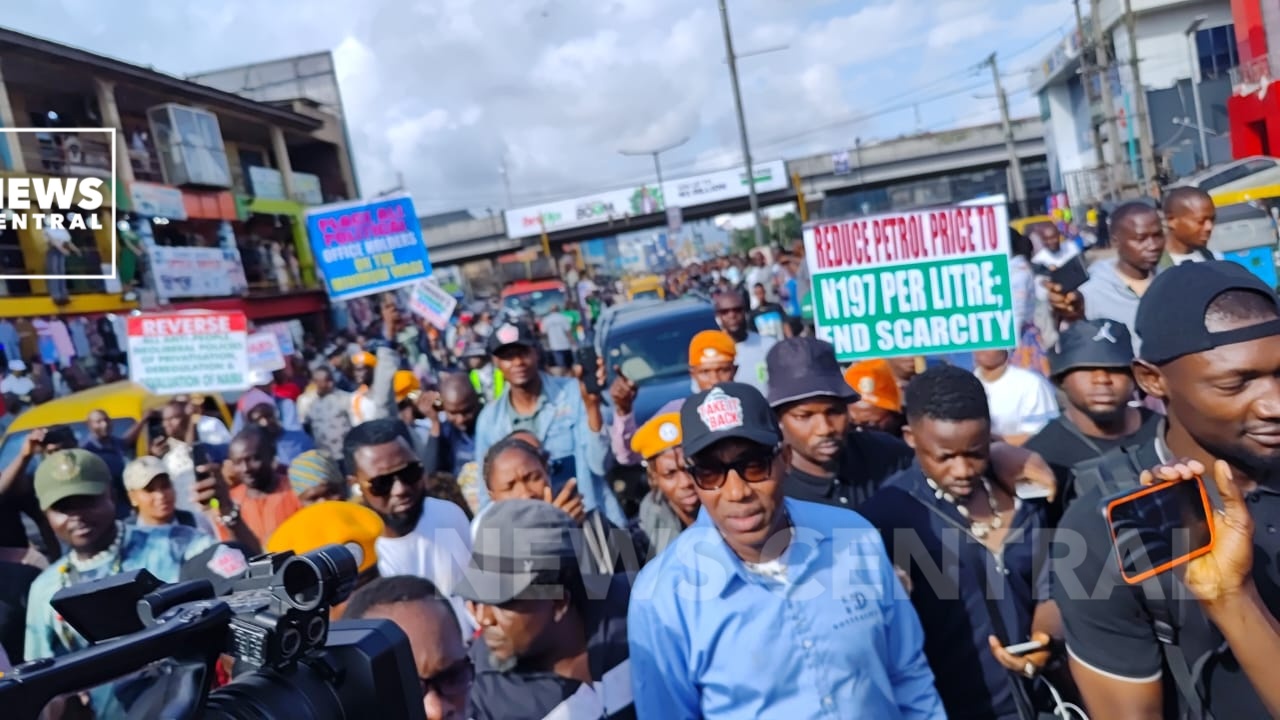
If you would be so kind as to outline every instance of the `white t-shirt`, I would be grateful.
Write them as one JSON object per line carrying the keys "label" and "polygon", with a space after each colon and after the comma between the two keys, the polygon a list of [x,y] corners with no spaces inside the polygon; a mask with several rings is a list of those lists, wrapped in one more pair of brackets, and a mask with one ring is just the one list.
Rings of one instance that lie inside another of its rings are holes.
{"label": "white t-shirt", "polygon": [[754,332],[749,332],[747,338],[743,341],[736,343],[736,362],[738,369],[734,379],[738,382],[749,384],[759,389],[762,394],[767,392],[767,383],[768,379],[766,357],[769,350],[778,341],[772,337],[766,337]]}
{"label": "white t-shirt", "polygon": [[5,377],[0,383],[0,392],[8,394],[10,393],[19,396],[19,397],[29,395],[35,388],[34,382],[27,376],[20,377],[10,374]]}
{"label": "white t-shirt", "polygon": [[1045,378],[1031,371],[1010,365],[997,380],[989,382],[977,373],[987,393],[992,422],[992,432],[1001,436],[1035,434],[1060,413],[1054,390]]}
{"label": "white t-shirt", "polygon": [[567,351],[572,349],[572,339],[573,329],[571,320],[563,312],[553,312],[543,317],[541,321],[541,329],[546,337],[547,349],[551,351]]}
{"label": "white t-shirt", "polygon": [[1039,250],[1032,259],[1032,263],[1052,269],[1060,268],[1068,261],[1079,254],[1079,249],[1074,242],[1063,242],[1057,252],[1052,252],[1046,247]]}
{"label": "white t-shirt", "polygon": [[421,577],[430,581],[449,599],[462,626],[464,641],[469,640],[475,626],[461,599],[455,596],[454,589],[463,579],[471,558],[471,533],[465,513],[455,503],[428,497],[424,499],[423,515],[413,532],[399,538],[380,537],[375,542],[379,574],[383,577],[406,575]]}
{"label": "white t-shirt", "polygon": [[[1185,262],[1201,262],[1209,259],[1201,253],[1194,250],[1191,254],[1178,254],[1171,252],[1168,253],[1170,259],[1175,266],[1179,265]],[[1219,260],[1223,259],[1222,253],[1215,251],[1210,251],[1214,259]]]}

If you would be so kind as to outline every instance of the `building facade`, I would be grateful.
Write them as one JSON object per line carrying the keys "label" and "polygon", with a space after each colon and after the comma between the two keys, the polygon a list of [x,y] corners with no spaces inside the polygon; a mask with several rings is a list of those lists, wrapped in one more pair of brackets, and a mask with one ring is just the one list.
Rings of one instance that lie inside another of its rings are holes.
{"label": "building facade", "polygon": [[[119,243],[112,247],[109,206],[101,209],[103,230],[72,232],[65,273],[110,276],[106,279],[56,281],[23,277],[44,275],[51,244],[46,232],[35,229],[0,231],[0,318],[12,318],[22,334],[24,357],[35,351],[35,338],[23,328],[34,318],[93,319],[104,314],[130,311],[197,308],[243,310],[254,322],[322,318],[327,303],[307,241],[304,218],[307,206],[356,197],[341,121],[307,100],[264,102],[12,31],[0,29],[0,126],[34,130],[0,135],[0,160],[5,174],[35,177],[97,176],[109,181]],[[114,128],[115,174],[111,171],[112,141],[107,133],[82,128]]]}
{"label": "building facade", "polygon": [[1232,0],[1236,44],[1239,49],[1240,64],[1233,76],[1233,92],[1228,104],[1231,129],[1231,146],[1234,157],[1242,158],[1254,155],[1280,155],[1280,4],[1272,0]]}
{"label": "building facade", "polygon": [[[1039,95],[1046,136],[1050,176],[1055,192],[1066,192],[1074,206],[1118,196],[1123,188],[1136,189],[1142,176],[1139,119],[1144,103],[1157,172],[1156,180],[1169,180],[1231,158],[1227,104],[1231,85],[1230,74],[1239,62],[1229,0],[1082,0],[1081,23],[1057,44],[1031,73],[1030,86]],[[1137,81],[1131,65],[1132,48],[1136,48]],[[1102,58],[1110,58],[1106,75],[1098,69]],[[1101,49],[1093,40],[1099,29],[1103,38]],[[1128,11],[1132,11],[1133,39],[1129,34]],[[1103,88],[1110,88],[1109,104]]]}

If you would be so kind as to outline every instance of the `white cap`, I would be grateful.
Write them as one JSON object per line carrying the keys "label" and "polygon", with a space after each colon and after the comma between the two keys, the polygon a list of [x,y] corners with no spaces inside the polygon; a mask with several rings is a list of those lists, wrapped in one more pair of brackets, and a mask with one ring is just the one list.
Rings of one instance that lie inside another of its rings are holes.
{"label": "white cap", "polygon": [[248,382],[251,387],[257,387],[272,384],[273,380],[273,376],[271,372],[263,369],[251,369],[248,374]]}
{"label": "white cap", "polygon": [[24,372],[28,369],[26,363],[20,359],[9,360],[8,367],[11,372]]}

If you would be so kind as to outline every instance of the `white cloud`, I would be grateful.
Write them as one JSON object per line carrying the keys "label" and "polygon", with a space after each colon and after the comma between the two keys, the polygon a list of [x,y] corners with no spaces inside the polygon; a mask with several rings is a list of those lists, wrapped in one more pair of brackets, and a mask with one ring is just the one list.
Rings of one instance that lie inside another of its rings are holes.
{"label": "white cloud", "polygon": [[[10,27],[179,75],[333,48],[363,190],[370,194],[392,186],[401,172],[423,212],[505,205],[500,168],[505,162],[517,204],[650,179],[652,163],[617,152],[657,147],[689,136],[688,144],[663,156],[664,173],[672,177],[736,164],[741,156],[716,3],[679,0],[303,0],[258,3],[245,0],[49,0],[10,7],[4,22]],[[754,156],[761,161],[852,146],[855,137],[894,136],[913,123],[912,112],[882,113],[902,96],[921,99],[922,124],[983,118],[995,104],[966,94],[936,101],[918,86],[973,64],[992,51],[1015,52],[1071,17],[1070,0],[865,0],[731,0],[732,26],[739,54],[786,45],[784,50],[741,59],[739,70]]]}

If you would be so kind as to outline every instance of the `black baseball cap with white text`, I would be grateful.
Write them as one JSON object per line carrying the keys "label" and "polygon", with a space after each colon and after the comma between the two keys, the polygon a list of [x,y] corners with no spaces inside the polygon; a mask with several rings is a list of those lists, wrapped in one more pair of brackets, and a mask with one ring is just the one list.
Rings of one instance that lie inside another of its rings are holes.
{"label": "black baseball cap with white text", "polygon": [[683,450],[686,456],[693,456],[723,439],[738,438],[772,447],[782,443],[781,433],[771,407],[757,388],[743,383],[730,382],[719,384],[709,390],[691,396],[683,403],[680,414]]}

